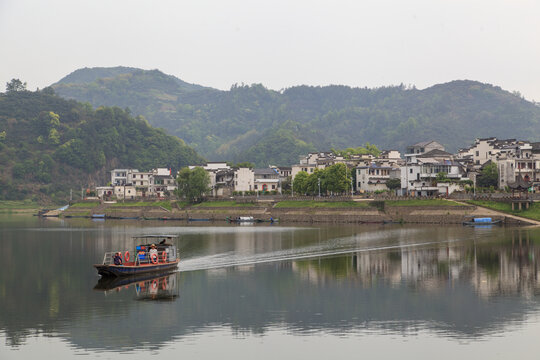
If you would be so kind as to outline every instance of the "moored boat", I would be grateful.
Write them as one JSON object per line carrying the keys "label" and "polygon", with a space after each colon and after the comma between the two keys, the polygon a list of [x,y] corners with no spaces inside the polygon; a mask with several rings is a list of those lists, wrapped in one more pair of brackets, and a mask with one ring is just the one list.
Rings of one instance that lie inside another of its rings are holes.
{"label": "moored boat", "polygon": [[[148,235],[144,236],[133,237],[136,241],[142,241],[142,244],[136,245],[132,254],[129,250],[121,251],[105,252],[102,264],[95,264],[94,266],[97,270],[99,275],[106,277],[131,276],[140,274],[157,272],[172,271],[176,269],[179,262],[179,255],[176,247],[171,241],[177,237],[176,235]],[[117,261],[115,262],[115,256]]]}
{"label": "moored boat", "polygon": [[239,223],[247,223],[264,222],[264,220],[258,219],[256,219],[252,216],[240,216],[238,217],[232,218],[228,217],[227,216],[226,221],[230,222]]}
{"label": "moored boat", "polygon": [[503,222],[499,219],[497,220],[493,220],[490,216],[485,218],[473,218],[472,220],[463,222],[463,225],[469,225],[476,226],[491,225],[500,224]]}

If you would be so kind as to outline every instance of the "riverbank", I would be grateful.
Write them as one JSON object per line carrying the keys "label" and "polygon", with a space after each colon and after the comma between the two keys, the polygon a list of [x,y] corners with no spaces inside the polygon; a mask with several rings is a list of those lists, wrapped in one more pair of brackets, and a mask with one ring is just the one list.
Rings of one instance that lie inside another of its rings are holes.
{"label": "riverbank", "polygon": [[27,200],[5,200],[0,202],[0,214],[20,213],[23,214],[32,214],[36,213],[41,208],[38,203]]}
{"label": "riverbank", "polygon": [[401,223],[428,224],[460,224],[474,217],[490,217],[508,224],[533,225],[524,218],[506,216],[504,212],[495,212],[470,203],[461,203],[440,199],[427,200],[419,199],[385,201],[380,200],[352,201],[328,201],[312,200],[294,201],[290,200],[257,202],[214,201],[193,205],[182,202],[169,201],[112,203],[83,202],[72,205],[58,216],[68,218],[83,218],[102,217],[110,219],[169,220],[206,221],[221,221],[242,216],[250,216],[259,221],[278,220],[282,223]]}

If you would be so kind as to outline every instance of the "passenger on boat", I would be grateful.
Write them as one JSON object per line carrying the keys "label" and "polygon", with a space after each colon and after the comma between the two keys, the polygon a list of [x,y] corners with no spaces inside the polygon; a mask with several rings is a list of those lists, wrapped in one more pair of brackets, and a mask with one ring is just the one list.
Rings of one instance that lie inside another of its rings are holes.
{"label": "passenger on boat", "polygon": [[156,246],[157,245],[153,244],[152,243],[151,248],[149,251],[149,255],[151,259],[152,257],[153,253],[154,254],[158,255],[158,250],[157,252]]}
{"label": "passenger on boat", "polygon": [[122,265],[122,259],[121,254],[122,253],[119,252],[115,253],[113,260],[114,260],[114,264],[117,265]]}

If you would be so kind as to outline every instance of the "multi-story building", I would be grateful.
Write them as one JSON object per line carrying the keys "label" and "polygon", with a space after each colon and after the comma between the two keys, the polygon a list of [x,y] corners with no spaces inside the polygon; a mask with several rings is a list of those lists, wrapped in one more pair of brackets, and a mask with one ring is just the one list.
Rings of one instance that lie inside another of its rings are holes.
{"label": "multi-story building", "polygon": [[234,189],[239,192],[254,191],[254,182],[255,178],[253,169],[249,168],[239,168],[234,170]]}
{"label": "multi-story building", "polygon": [[362,192],[372,192],[380,190],[388,190],[386,182],[391,179],[400,177],[401,172],[399,167],[394,167],[379,163],[374,162],[366,166],[360,166],[356,168],[357,191]]}
{"label": "multi-story building", "polygon": [[[171,170],[166,168],[157,168],[148,172],[140,171],[136,169],[115,169],[111,171],[111,185],[114,187],[113,194],[117,199],[133,199],[137,197],[163,197],[169,195],[177,188],[175,179],[171,174]],[[107,189],[100,188],[98,195],[101,198],[110,195]]]}
{"label": "multi-story building", "polygon": [[177,185],[175,177],[173,177],[171,173],[171,169],[165,168],[158,168],[152,170],[149,179],[150,187],[150,191],[153,196],[160,197],[164,197],[169,195],[177,189]]}
{"label": "multi-story building", "polygon": [[[453,159],[453,155],[444,151],[437,142],[433,148],[433,142],[420,143],[408,148],[408,153],[406,156],[406,164],[401,169],[401,181],[402,193],[414,196],[433,196],[442,193],[448,194],[462,187],[456,185],[460,180],[464,179],[465,171],[465,167],[461,164]],[[455,181],[454,186],[447,184],[438,184],[436,180],[439,173],[444,173],[447,178]],[[431,144],[432,150],[425,152],[426,146]]]}
{"label": "multi-story building", "polygon": [[264,168],[260,169],[253,169],[254,177],[254,190],[258,192],[263,192],[276,191],[280,194],[282,192],[281,185],[281,181],[279,173],[276,169],[272,168]]}

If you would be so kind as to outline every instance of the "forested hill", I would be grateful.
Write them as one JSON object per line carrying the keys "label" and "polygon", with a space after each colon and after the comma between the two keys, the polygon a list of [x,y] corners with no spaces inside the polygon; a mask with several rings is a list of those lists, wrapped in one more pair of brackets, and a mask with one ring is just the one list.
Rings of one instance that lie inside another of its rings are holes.
{"label": "forested hill", "polygon": [[189,164],[201,164],[205,160],[181,140],[173,136],[167,135],[163,130],[152,128],[143,117],[132,117],[130,113],[117,107],[101,107],[95,110],[92,106],[55,96],[51,88],[40,91],[12,91],[0,94],[0,199],[17,199],[32,197],[42,200],[66,200],[71,188],[78,191],[82,188],[105,184],[110,181],[108,172],[113,168],[130,167],[146,170],[158,167],[168,167],[176,170]]}
{"label": "forested hill", "polygon": [[298,155],[311,151],[338,148],[357,147],[369,142],[383,149],[404,149],[407,145],[426,140],[435,140],[445,145],[449,152],[470,145],[476,137],[520,138],[526,140],[540,140],[540,107],[496,86],[473,81],[456,81],[438,85],[422,90],[400,86],[370,89],[341,86],[314,87],[308,86],[297,86],[278,92],[267,89],[261,85],[234,86],[228,91],[194,87],[184,88],[175,84],[174,78],[157,71],[132,71],[128,74],[109,74],[107,78],[99,78],[99,71],[92,69],[82,69],[91,80],[84,82],[70,81],[70,75],[53,86],[60,96],[89,102],[95,106],[104,104],[128,107],[136,114],[143,114],[152,125],[164,128],[169,133],[179,136],[210,160],[250,161],[262,166],[269,164],[287,165],[297,162]]}

